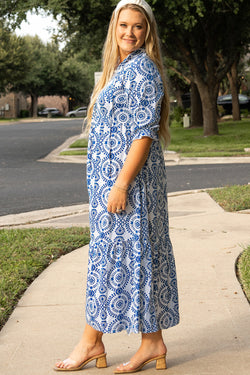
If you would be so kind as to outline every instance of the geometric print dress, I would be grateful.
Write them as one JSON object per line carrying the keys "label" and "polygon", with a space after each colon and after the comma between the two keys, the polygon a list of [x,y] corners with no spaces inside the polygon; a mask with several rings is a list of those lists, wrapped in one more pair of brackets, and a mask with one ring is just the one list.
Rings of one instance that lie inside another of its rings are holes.
{"label": "geometric print dress", "polygon": [[[109,82],[101,92],[94,107],[88,147],[87,180],[90,209],[89,213],[91,238],[89,246],[89,253],[86,298],[86,322],[94,328],[104,333],[113,333],[125,330],[129,333],[150,333],[177,325],[179,321],[178,297],[175,262],[169,234],[166,172],[163,154],[158,135],[163,86],[157,67],[146,54],[144,49],[137,49],[120,63]],[[129,186],[126,210],[119,214],[107,212],[107,202],[109,193],[124,163],[132,142],[145,136],[153,139],[146,163]]]}

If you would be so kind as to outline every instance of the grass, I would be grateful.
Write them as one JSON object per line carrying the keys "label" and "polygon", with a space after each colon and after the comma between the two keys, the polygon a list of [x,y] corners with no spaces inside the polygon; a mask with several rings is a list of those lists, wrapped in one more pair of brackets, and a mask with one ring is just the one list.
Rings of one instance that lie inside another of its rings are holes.
{"label": "grass", "polygon": [[84,150],[67,150],[60,152],[60,155],[67,155],[71,156],[76,155],[87,155],[87,149],[82,149]]}
{"label": "grass", "polygon": [[3,122],[1,123],[8,122],[13,122],[19,120],[18,118],[0,118],[0,123]]}
{"label": "grass", "polygon": [[[68,150],[67,150],[60,152],[60,155],[71,155],[69,156],[78,155],[87,155],[87,153],[88,139],[82,138],[81,138],[77,140],[72,144],[68,147],[73,150]],[[79,150],[79,148],[82,148],[82,150]],[[76,150],[73,149],[78,149]]]}
{"label": "grass", "polygon": [[245,119],[237,122],[231,121],[222,122],[218,124],[219,130],[219,135],[215,136],[203,137],[203,128],[184,128],[179,124],[176,123],[171,125],[171,143],[168,150],[174,151],[181,154],[182,157],[187,157],[232,156],[250,156],[250,153],[245,152],[243,148],[249,148],[250,140],[250,119]]}
{"label": "grass", "polygon": [[[183,157],[215,157],[246,156],[250,156],[250,152],[245,152],[244,149],[249,148],[250,142],[250,119],[245,119],[236,122],[232,121],[226,121],[218,124],[219,130],[219,135],[215,136],[203,137],[203,128],[183,128],[182,124],[176,122],[172,122],[170,130],[171,132],[171,145],[167,148],[171,151],[174,151],[178,153]],[[69,148],[83,148],[83,150],[68,151],[70,150],[61,152],[61,155],[86,155],[87,140],[82,138],[72,144]]]}
{"label": "grass", "polygon": [[70,148],[86,148],[88,145],[88,140],[84,138],[83,138],[76,140],[72,145],[71,143]]}
{"label": "grass", "polygon": [[217,188],[212,190],[208,190],[209,195],[225,210],[231,212],[243,210],[250,209],[250,185],[242,185],[244,186],[237,185],[233,185],[223,188]]}
{"label": "grass", "polygon": [[237,275],[241,284],[245,294],[249,302],[250,302],[250,246],[248,246],[242,253],[238,259],[237,268]]}
{"label": "grass", "polygon": [[62,255],[66,254],[88,243],[89,243],[89,228],[78,228],[56,229],[51,228],[39,229],[4,229],[0,230],[0,330],[16,305],[20,297],[35,278],[50,264]]}

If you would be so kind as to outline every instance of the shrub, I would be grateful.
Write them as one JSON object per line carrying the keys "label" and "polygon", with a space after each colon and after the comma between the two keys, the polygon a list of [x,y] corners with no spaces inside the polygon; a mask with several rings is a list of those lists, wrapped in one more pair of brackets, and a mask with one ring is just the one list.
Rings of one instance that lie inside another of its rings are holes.
{"label": "shrub", "polygon": [[240,111],[242,112],[241,113],[244,118],[248,118],[249,113],[248,109],[244,109]]}
{"label": "shrub", "polygon": [[24,118],[29,117],[29,111],[27,110],[20,110],[19,118],[20,116],[20,118]]}
{"label": "shrub", "polygon": [[190,114],[190,109],[188,108],[184,108],[180,106],[177,106],[173,108],[170,115],[170,125],[172,122],[176,122],[182,124],[183,120],[183,117],[185,113]]}

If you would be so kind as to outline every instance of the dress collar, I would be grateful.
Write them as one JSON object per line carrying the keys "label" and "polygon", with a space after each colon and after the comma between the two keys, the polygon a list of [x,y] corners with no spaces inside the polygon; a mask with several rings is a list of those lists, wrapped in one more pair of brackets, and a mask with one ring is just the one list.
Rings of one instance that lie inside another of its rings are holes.
{"label": "dress collar", "polygon": [[145,49],[144,48],[140,48],[132,52],[120,63],[119,64],[118,66],[121,66],[125,64],[129,61],[134,57],[145,52]]}

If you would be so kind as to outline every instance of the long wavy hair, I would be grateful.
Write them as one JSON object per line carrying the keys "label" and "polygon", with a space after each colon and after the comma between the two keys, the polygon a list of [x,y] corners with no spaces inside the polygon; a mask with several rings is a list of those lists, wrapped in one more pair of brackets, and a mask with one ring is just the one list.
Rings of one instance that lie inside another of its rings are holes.
{"label": "long wavy hair", "polygon": [[120,12],[124,9],[129,9],[138,11],[144,15],[147,23],[147,31],[145,41],[145,50],[147,54],[156,65],[160,73],[164,87],[164,95],[161,106],[161,114],[159,132],[160,138],[166,147],[170,143],[169,121],[169,99],[164,71],[156,22],[154,18],[151,22],[148,16],[144,9],[137,5],[133,4],[127,4],[118,11],[114,11],[111,18],[107,35],[103,50],[102,70],[102,74],[93,91],[87,115],[88,123],[87,129],[89,130],[90,128],[94,105],[100,92],[107,84],[110,80],[119,62],[119,50],[116,38],[116,28]]}

